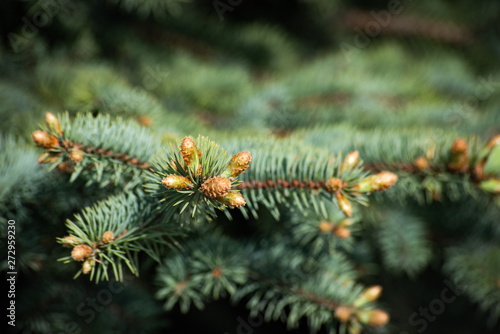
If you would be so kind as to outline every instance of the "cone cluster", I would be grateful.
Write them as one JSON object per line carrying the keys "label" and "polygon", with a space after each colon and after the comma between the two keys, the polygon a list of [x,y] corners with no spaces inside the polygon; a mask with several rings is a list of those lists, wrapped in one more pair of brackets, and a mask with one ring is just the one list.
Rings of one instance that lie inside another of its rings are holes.
{"label": "cone cluster", "polygon": [[240,207],[246,204],[245,200],[239,192],[231,190],[233,181],[248,168],[252,160],[249,152],[240,152],[233,156],[231,160],[221,174],[209,177],[201,176],[203,168],[201,159],[203,155],[192,138],[185,137],[180,146],[180,154],[182,157],[182,162],[171,160],[170,164],[177,174],[170,174],[162,179],[162,183],[166,188],[178,191],[188,189],[199,189],[204,196],[210,199],[215,200],[231,208]]}

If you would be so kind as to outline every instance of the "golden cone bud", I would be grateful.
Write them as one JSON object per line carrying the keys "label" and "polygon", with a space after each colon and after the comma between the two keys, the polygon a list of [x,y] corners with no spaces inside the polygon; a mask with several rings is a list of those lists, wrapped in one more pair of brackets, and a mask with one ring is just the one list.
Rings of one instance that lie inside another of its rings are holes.
{"label": "golden cone bud", "polygon": [[114,240],[114,236],[113,232],[109,231],[105,231],[107,232],[104,232],[102,238],[102,242],[103,244],[107,244],[113,242]]}
{"label": "golden cone bud", "polygon": [[192,184],[191,180],[187,177],[186,177],[179,175],[172,174],[165,177],[162,181],[162,183],[166,188],[175,190],[190,189],[189,185],[193,185]]}
{"label": "golden cone bud", "polygon": [[348,199],[348,198],[341,193],[337,191],[336,196],[337,200],[340,208],[345,215],[349,217],[353,216],[352,215],[353,210],[351,202]]}
{"label": "golden cone bud", "polygon": [[242,173],[248,168],[251,161],[252,161],[251,154],[246,151],[244,152],[239,152],[238,154],[234,155],[226,168],[221,175],[227,178],[235,178]]}
{"label": "golden cone bud", "polygon": [[241,194],[241,193],[233,191],[229,191],[226,195],[216,198],[219,202],[232,208],[235,208],[243,206],[247,203]]}
{"label": "golden cone bud", "polygon": [[342,166],[341,170],[344,171],[350,169],[354,167],[358,164],[359,160],[359,152],[357,151],[353,151],[347,155],[342,164]]}
{"label": "golden cone bud", "polygon": [[203,183],[201,187],[201,192],[207,197],[213,199],[226,195],[231,188],[231,181],[223,176],[216,176],[210,178]]}
{"label": "golden cone bud", "polygon": [[60,123],[56,116],[53,114],[49,112],[46,112],[45,117],[46,124],[47,124],[49,128],[56,132],[60,135],[63,135],[63,133],[61,129]]}
{"label": "golden cone bud", "polygon": [[390,172],[384,171],[377,174],[369,176],[369,177],[363,180],[357,185],[352,189],[362,193],[367,193],[380,190],[386,190],[393,186],[397,181],[399,177],[395,174]]}
{"label": "golden cone bud", "polygon": [[340,320],[338,321],[344,322],[344,323],[349,321],[352,314],[354,310],[352,307],[342,306],[338,306],[335,310],[335,317]]}
{"label": "golden cone bud", "polygon": [[390,318],[388,313],[379,309],[375,309],[375,310],[370,311],[370,315],[368,323],[370,325],[379,327],[384,326],[388,323]]}
{"label": "golden cone bud", "polygon": [[382,292],[382,287],[379,285],[376,285],[369,287],[363,291],[363,292],[354,302],[353,306],[358,307],[359,307],[369,302],[373,302],[379,298]]}
{"label": "golden cone bud", "polygon": [[81,244],[74,247],[71,253],[72,258],[76,261],[82,261],[89,257],[90,256],[92,252],[92,248],[89,246],[85,244]]}
{"label": "golden cone bud", "polygon": [[84,152],[78,149],[72,149],[70,153],[69,154],[69,158],[74,162],[80,162],[83,160],[84,156]]}
{"label": "golden cone bud", "polygon": [[334,227],[334,224],[330,222],[326,221],[321,221],[318,227],[321,232],[325,233],[333,231]]}
{"label": "golden cone bud", "polygon": [[336,178],[331,178],[329,179],[328,179],[325,185],[325,187],[326,191],[333,194],[334,193],[335,193],[342,188],[342,186],[343,182],[340,179]]}
{"label": "golden cone bud", "polygon": [[34,132],[33,132],[32,136],[35,143],[39,146],[45,148],[53,148],[60,147],[58,139],[54,136],[51,135],[44,131],[38,130]]}
{"label": "golden cone bud", "polygon": [[415,162],[416,167],[420,170],[425,170],[430,168],[429,161],[428,163],[427,159],[421,156],[416,159]]}
{"label": "golden cone bud", "polygon": [[338,226],[333,230],[334,235],[341,239],[345,239],[350,237],[351,236],[351,232],[350,231],[347,227],[343,226]]}

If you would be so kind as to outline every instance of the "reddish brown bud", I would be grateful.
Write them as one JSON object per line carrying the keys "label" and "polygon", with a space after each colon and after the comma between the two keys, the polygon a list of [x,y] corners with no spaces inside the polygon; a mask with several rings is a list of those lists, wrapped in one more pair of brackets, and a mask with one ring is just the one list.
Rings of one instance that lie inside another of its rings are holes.
{"label": "reddish brown bud", "polygon": [[226,195],[231,188],[231,181],[223,176],[216,176],[211,178],[210,178],[203,183],[201,187],[201,192],[207,197],[213,199]]}
{"label": "reddish brown bud", "polygon": [[146,127],[150,127],[152,125],[152,121],[151,117],[143,115],[142,115],[137,118],[137,122],[142,125]]}
{"label": "reddish brown bud", "polygon": [[82,261],[91,256],[92,251],[91,247],[85,244],[81,244],[74,247],[71,254],[72,258],[76,261]]}
{"label": "reddish brown bud", "polygon": [[455,140],[452,146],[451,151],[452,154],[456,154],[465,153],[468,149],[468,145],[465,139],[461,138],[460,138],[456,140]]}
{"label": "reddish brown bud", "polygon": [[220,278],[222,275],[222,270],[218,267],[217,267],[213,269],[211,275],[215,278]]}
{"label": "reddish brown bud", "polygon": [[342,188],[343,183],[342,180],[341,180],[337,178],[331,178],[329,179],[328,179],[325,185],[325,187],[326,191],[333,194],[334,193],[335,193]]}

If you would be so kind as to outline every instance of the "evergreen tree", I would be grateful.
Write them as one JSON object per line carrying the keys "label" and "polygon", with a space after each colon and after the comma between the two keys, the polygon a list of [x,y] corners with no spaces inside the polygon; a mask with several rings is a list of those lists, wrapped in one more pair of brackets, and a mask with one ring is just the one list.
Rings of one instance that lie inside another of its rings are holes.
{"label": "evergreen tree", "polygon": [[3,318],[12,333],[185,333],[199,331],[214,333],[498,333],[500,327],[500,74],[497,65],[499,4],[495,1],[348,1],[302,0],[286,1],[116,0],[112,1],[26,0],[0,3],[0,119],[0,245],[7,282],[7,309],[15,302],[14,317]]}

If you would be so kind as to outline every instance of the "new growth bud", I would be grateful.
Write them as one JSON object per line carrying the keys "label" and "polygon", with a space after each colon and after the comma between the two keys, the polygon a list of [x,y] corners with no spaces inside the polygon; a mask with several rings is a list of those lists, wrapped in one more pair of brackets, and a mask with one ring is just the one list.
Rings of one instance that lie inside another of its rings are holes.
{"label": "new growth bud", "polygon": [[350,169],[351,169],[357,165],[359,161],[359,152],[357,151],[353,151],[347,155],[342,164],[341,170],[344,171]]}
{"label": "new growth bud", "polygon": [[58,139],[54,136],[51,135],[44,131],[38,130],[34,132],[32,136],[34,141],[37,145],[41,147],[50,149],[51,148],[55,148],[60,147]]}
{"label": "new growth bud", "polygon": [[74,247],[71,253],[72,258],[76,261],[83,261],[90,256],[92,252],[92,248],[89,246],[85,244],[81,244]]}
{"label": "new growth bud", "polygon": [[107,244],[113,242],[114,240],[114,236],[113,232],[109,231],[105,231],[107,232],[104,232],[102,238],[102,242],[103,244]]}
{"label": "new growth bud", "polygon": [[226,195],[216,198],[219,202],[232,208],[236,208],[244,206],[246,202],[242,195],[238,192],[233,191],[229,191]]}
{"label": "new growth bud", "polygon": [[348,322],[350,320],[352,313],[353,315],[354,310],[352,307],[344,306],[338,306],[335,310],[335,317],[340,321],[344,323]]}
{"label": "new growth bud", "polygon": [[372,326],[381,327],[385,325],[389,322],[389,317],[388,313],[379,309],[375,309],[375,310],[358,311],[356,315],[360,321],[361,322]]}
{"label": "new growth bud", "polygon": [[61,242],[63,246],[71,248],[72,247],[74,247],[81,243],[81,241],[74,236],[72,235],[70,235],[60,239],[60,243]]}
{"label": "new growth bud", "polygon": [[380,297],[382,291],[382,287],[380,285],[377,285],[366,288],[363,292],[354,302],[354,307],[359,307],[369,302],[372,302],[376,300]]}
{"label": "new growth bud", "polygon": [[84,152],[78,149],[75,148],[70,151],[69,156],[70,160],[71,160],[74,162],[80,162],[83,160],[84,156]]}
{"label": "new growth bud", "polygon": [[232,158],[228,165],[224,171],[221,175],[227,178],[235,178],[245,171],[249,166],[249,165],[252,160],[251,156],[249,152],[245,151],[246,152],[240,152],[232,157]]}
{"label": "new growth bud", "polygon": [[351,202],[349,201],[347,197],[342,194],[341,192],[337,192],[336,195],[337,200],[340,208],[345,215],[349,217],[353,216],[352,215],[353,210]]}
{"label": "new growth bud", "polygon": [[53,114],[49,112],[46,112],[45,116],[45,120],[48,127],[55,132],[62,136],[63,134],[62,130],[61,129],[60,123],[56,116]]}
{"label": "new growth bud", "polygon": [[464,138],[460,138],[455,140],[452,146],[450,154],[450,161],[448,164],[448,169],[457,172],[463,172],[467,170],[469,166],[469,162],[468,145]]}
{"label": "new growth bud", "polygon": [[196,173],[201,172],[200,165],[201,153],[193,140],[189,137],[185,137],[182,142],[180,148],[180,154],[182,155],[186,168],[191,170]]}
{"label": "new growth bud", "polygon": [[182,176],[173,174],[166,176],[162,181],[162,183],[166,188],[176,190],[189,189],[192,184],[191,180],[187,177]]}
{"label": "new growth bud", "polygon": [[86,259],[82,265],[82,270],[83,274],[88,274],[92,269],[94,265],[94,260],[90,258]]}
{"label": "new growth bud", "polygon": [[398,179],[397,175],[390,172],[384,171],[377,174],[369,176],[369,177],[363,180],[357,185],[352,189],[361,193],[369,193],[374,191],[383,190],[387,190],[395,184]]}
{"label": "new growth bud", "polygon": [[495,178],[484,181],[482,181],[479,185],[480,188],[485,191],[488,192],[495,194],[500,194],[500,179],[493,179]]}

